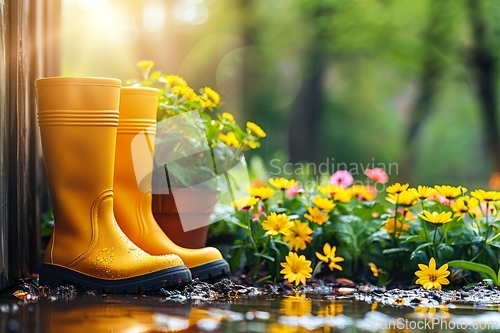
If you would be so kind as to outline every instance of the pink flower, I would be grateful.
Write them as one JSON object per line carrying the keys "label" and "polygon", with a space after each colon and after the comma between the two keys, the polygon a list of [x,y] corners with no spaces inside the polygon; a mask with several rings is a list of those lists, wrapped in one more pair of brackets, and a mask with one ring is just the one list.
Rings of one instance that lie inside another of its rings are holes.
{"label": "pink flower", "polygon": [[367,168],[364,173],[371,180],[377,183],[381,183],[384,184],[388,182],[389,178],[386,172],[381,168],[375,167],[377,168],[371,169]]}
{"label": "pink flower", "polygon": [[353,184],[354,183],[354,179],[350,173],[346,170],[338,170],[331,176],[330,180],[330,184],[343,187],[346,188]]}
{"label": "pink flower", "polygon": [[253,214],[252,219],[253,222],[255,222],[259,221],[260,217],[263,216],[267,216],[267,213],[265,211],[263,206],[261,205],[259,205],[258,208],[258,212]]}
{"label": "pink flower", "polygon": [[303,191],[299,185],[295,185],[286,190],[285,195],[289,198],[295,198],[297,195]]}

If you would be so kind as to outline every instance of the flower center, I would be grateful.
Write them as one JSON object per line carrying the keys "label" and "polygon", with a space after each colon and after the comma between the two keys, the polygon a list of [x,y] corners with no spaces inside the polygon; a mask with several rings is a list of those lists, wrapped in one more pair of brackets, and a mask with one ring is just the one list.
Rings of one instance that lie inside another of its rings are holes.
{"label": "flower center", "polygon": [[297,274],[299,271],[298,267],[294,266],[293,268],[292,266],[292,272],[295,274]]}
{"label": "flower center", "polygon": [[429,274],[429,279],[431,282],[435,282],[437,280],[437,276],[434,274]]}

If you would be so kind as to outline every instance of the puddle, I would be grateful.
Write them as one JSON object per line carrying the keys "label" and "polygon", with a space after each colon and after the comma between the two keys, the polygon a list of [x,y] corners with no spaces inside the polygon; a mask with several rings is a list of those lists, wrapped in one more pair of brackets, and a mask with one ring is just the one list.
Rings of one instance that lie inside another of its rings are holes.
{"label": "puddle", "polygon": [[[471,306],[463,304],[456,304],[408,307],[384,305],[375,301],[370,303],[352,299],[332,299],[332,296],[318,293],[308,293],[297,296],[263,295],[227,298],[221,301],[172,297],[176,295],[137,296],[78,294],[70,288],[42,295],[37,299],[21,300],[12,295],[4,295],[0,297],[0,332],[60,333],[65,332],[99,333],[104,332],[124,333],[165,332],[437,332],[491,332],[500,329],[500,314],[498,305],[492,306]],[[252,291],[245,289],[243,293],[247,294]]]}

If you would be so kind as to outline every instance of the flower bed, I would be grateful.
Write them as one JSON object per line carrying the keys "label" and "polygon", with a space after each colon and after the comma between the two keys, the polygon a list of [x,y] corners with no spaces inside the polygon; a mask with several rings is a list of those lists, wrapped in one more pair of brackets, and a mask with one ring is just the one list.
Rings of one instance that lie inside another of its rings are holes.
{"label": "flower bed", "polygon": [[432,288],[441,289],[442,285],[468,283],[485,279],[498,286],[500,282],[496,273],[499,269],[498,252],[500,245],[498,230],[498,205],[500,193],[481,189],[470,191],[465,187],[444,185],[411,187],[407,184],[396,183],[386,187],[384,193],[377,193],[374,185],[388,183],[388,176],[380,169],[366,169],[367,180],[360,186],[346,170],[338,170],[325,184],[318,184],[312,189],[302,188],[298,181],[284,178],[270,178],[266,185],[261,182],[249,189],[249,196],[232,203],[240,209],[237,215],[225,221],[227,227],[243,236],[235,242],[230,251],[230,263],[234,271],[240,269],[250,278],[257,282],[286,280],[297,285],[306,283],[306,279],[329,271],[339,277],[381,285],[404,285],[419,284],[428,289]]}

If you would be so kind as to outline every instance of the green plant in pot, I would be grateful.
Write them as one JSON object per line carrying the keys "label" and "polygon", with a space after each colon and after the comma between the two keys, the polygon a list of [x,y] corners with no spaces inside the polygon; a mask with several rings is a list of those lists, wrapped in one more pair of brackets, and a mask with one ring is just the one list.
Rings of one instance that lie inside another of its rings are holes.
{"label": "green plant in pot", "polygon": [[[139,80],[131,80],[126,83],[133,86],[156,87],[159,91],[155,151],[154,155],[156,167],[153,177],[153,213],[162,230],[177,244],[186,247],[203,247],[206,241],[210,216],[217,201],[228,203],[222,214],[226,214],[231,211],[230,203],[246,188],[235,188],[239,184],[245,186],[245,181],[234,179],[240,177],[248,180],[248,174],[244,162],[243,151],[260,147],[260,140],[267,135],[258,125],[252,122],[246,122],[246,127],[241,127],[230,112],[221,112],[220,107],[220,95],[209,87],[201,88],[197,93],[182,77],[175,75],[166,75],[157,70],[153,71],[154,62],[145,60],[137,63],[143,77]],[[189,224],[186,232],[186,220]]]}

